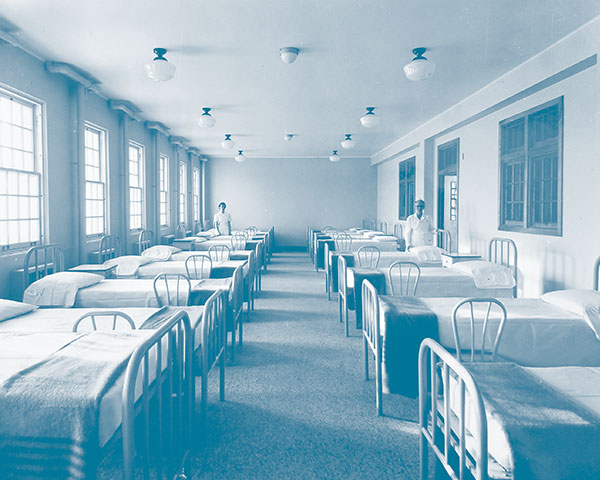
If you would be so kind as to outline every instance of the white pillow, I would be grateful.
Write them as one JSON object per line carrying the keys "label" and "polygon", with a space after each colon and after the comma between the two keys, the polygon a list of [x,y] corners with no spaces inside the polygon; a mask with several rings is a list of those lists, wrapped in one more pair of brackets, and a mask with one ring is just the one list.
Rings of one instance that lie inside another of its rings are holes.
{"label": "white pillow", "polygon": [[134,276],[140,266],[153,262],[153,259],[145,256],[128,255],[126,256],[122,256],[111,259],[104,262],[104,267],[109,267],[116,265],[117,267],[115,272],[117,277],[123,277]]}
{"label": "white pillow", "polygon": [[377,235],[373,237],[373,240],[379,242],[397,242],[398,239],[396,237],[389,235],[385,235],[381,234],[383,235]]}
{"label": "white pillow", "polygon": [[476,288],[511,288],[515,286],[515,280],[512,271],[506,266],[487,261],[479,260],[460,262],[453,264],[451,268],[470,275],[473,277]]}
{"label": "white pillow", "polygon": [[153,261],[168,261],[171,257],[172,254],[182,250],[174,246],[164,245],[156,245],[147,249],[142,252],[141,256],[149,258]]}
{"label": "white pillow", "polygon": [[47,276],[33,283],[25,290],[23,298],[24,302],[40,306],[58,306],[71,307],[74,305],[77,293],[79,289],[93,285],[100,282],[105,277],[96,274],[83,272],[59,272]]}
{"label": "white pillow", "polygon": [[0,299],[0,321],[6,320],[28,313],[37,308],[37,306],[25,303],[4,299]]}
{"label": "white pillow", "polygon": [[598,340],[600,340],[600,292],[594,290],[574,289],[562,290],[545,293],[541,297],[541,299],[551,304],[583,317],[594,332]]}

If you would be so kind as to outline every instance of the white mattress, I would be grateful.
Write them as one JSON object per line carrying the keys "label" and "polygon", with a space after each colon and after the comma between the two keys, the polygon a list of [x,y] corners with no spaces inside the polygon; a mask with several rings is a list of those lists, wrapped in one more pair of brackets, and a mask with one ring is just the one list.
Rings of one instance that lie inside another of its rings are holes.
{"label": "white mattress", "polygon": [[[182,251],[172,254],[172,255],[169,261],[173,261],[177,262],[181,261],[185,262],[188,257],[194,255],[203,255],[208,256],[208,251]],[[243,250],[239,251],[235,250],[230,252],[231,255],[244,255],[249,256],[251,251]]]}
{"label": "white mattress", "polygon": [[[423,261],[418,258],[416,254],[410,252],[390,251],[385,251],[380,253],[380,258],[378,268],[388,268],[393,262],[400,261],[413,262],[422,267],[441,267],[442,264],[441,260],[437,261]],[[358,267],[358,254],[354,252],[354,264]]]}
{"label": "white mattress", "polygon": [[[40,308],[29,313],[0,322],[0,333],[13,332],[71,332],[75,321],[84,314],[91,311],[114,310],[116,308]],[[197,328],[201,323],[205,306],[176,307],[186,311],[190,318],[191,327],[194,332],[194,349],[198,349],[201,344],[201,328]],[[138,329],[152,314],[159,310],[156,308],[118,308],[117,310],[130,316]],[[120,321],[117,329],[131,331],[129,327]],[[80,331],[86,331],[85,327]]]}
{"label": "white mattress", "polygon": [[[415,296],[422,297],[500,297],[505,298],[513,296],[513,288],[480,288],[476,287],[473,279],[470,275],[459,272],[451,268],[435,267],[421,269],[421,274],[418,287]],[[348,268],[347,283],[348,288],[354,288],[354,277],[352,268]],[[386,268],[376,269],[386,274],[386,293],[391,294],[391,290]]]}
{"label": "white mattress", "polygon": [[[600,366],[600,343],[596,338],[594,333],[583,318],[539,299],[507,298],[501,300],[507,310],[507,319],[498,352],[501,357],[521,365],[536,366],[585,365]],[[454,306],[464,298],[422,298],[422,301],[437,315],[440,342],[445,348],[455,349],[451,317]],[[462,344],[470,338],[469,313],[468,305],[459,311],[459,334]],[[498,310],[492,310],[488,332],[490,336],[495,334],[499,321]],[[481,314],[477,316],[483,320],[483,305],[474,311]],[[481,336],[475,338],[476,345],[480,343]],[[470,339],[465,347],[470,347]]]}
{"label": "white mattress", "polygon": [[[153,262],[139,267],[137,273],[137,278],[146,279],[152,279],[157,275],[163,273],[188,275],[185,266],[185,261],[176,261],[168,260],[170,261]],[[248,274],[249,268],[247,261],[233,260],[235,261],[215,262],[211,263],[213,267],[220,266],[231,266],[236,267],[239,265],[243,265],[243,273],[245,277]]]}
{"label": "white mattress", "polygon": [[393,241],[377,241],[373,239],[367,239],[352,239],[351,251],[356,252],[361,246],[374,246],[378,248],[382,252],[398,252],[398,246],[397,242]]}
{"label": "white mattress", "polygon": [[[18,372],[32,365],[61,348],[81,334],[73,333],[38,333],[31,332],[27,333],[0,333],[0,383],[5,381]],[[100,401],[99,416],[99,444],[102,448],[112,436],[121,423],[121,401],[124,379],[122,374]],[[154,332],[148,330],[135,331],[135,335],[140,335],[140,344]],[[140,393],[136,393],[138,398]],[[152,360],[152,356],[148,357]]]}
{"label": "white mattress", "polygon": [[[85,308],[85,307],[94,308],[103,307],[112,308],[135,307],[158,307],[153,288],[153,280],[149,279],[105,279],[94,285],[83,288],[78,291],[74,307]],[[200,281],[192,281],[192,288]]]}

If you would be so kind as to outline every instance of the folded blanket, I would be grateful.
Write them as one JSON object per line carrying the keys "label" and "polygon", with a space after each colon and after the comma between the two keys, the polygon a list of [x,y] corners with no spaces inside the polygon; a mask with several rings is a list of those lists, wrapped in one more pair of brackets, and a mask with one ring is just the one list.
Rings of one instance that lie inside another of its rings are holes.
{"label": "folded blanket", "polygon": [[375,288],[380,295],[386,294],[386,282],[385,273],[376,269],[360,268],[352,268],[351,272],[352,272],[354,279],[353,295],[348,299],[349,309],[354,305],[356,316],[356,328],[362,328],[362,285],[365,280],[368,280]]}
{"label": "folded blanket", "polygon": [[597,479],[600,469],[598,454],[600,450],[600,420],[565,395],[557,391],[515,364],[487,363],[466,365],[476,382],[484,399],[487,415],[493,417],[499,421],[507,435],[512,452],[514,469],[512,479],[532,479],[557,480],[569,479],[588,480]]}
{"label": "folded blanket", "polygon": [[169,261],[173,253],[177,253],[181,251],[179,248],[167,245],[156,245],[147,249],[142,252],[141,256],[149,258],[153,261]]}
{"label": "folded blanket", "polygon": [[0,462],[4,478],[20,478],[61,479],[92,478],[99,458],[99,406],[103,397],[123,372],[133,351],[145,337],[136,332],[121,332],[117,335],[110,333],[95,332],[80,335],[61,349],[39,362],[7,379],[0,387]]}
{"label": "folded blanket", "polygon": [[440,249],[435,246],[417,246],[411,248],[410,252],[416,255],[418,260],[424,262],[440,262],[442,261]]}
{"label": "folded blanket", "polygon": [[380,320],[385,323],[382,353],[383,368],[382,368],[384,391],[388,393],[396,393],[415,398],[418,394],[418,355],[421,342],[426,338],[438,339],[438,324],[436,315],[420,300],[414,297],[388,296],[379,296]]}
{"label": "folded blanket", "polygon": [[139,267],[158,260],[147,256],[126,255],[128,256],[122,256],[111,259],[104,262],[104,266],[109,267],[115,265],[117,266],[115,273],[117,277],[131,277],[136,275]]}
{"label": "folded blanket", "polygon": [[487,261],[478,260],[455,263],[451,268],[470,275],[473,277],[476,288],[511,288],[515,286],[515,280],[512,271],[506,266]]}

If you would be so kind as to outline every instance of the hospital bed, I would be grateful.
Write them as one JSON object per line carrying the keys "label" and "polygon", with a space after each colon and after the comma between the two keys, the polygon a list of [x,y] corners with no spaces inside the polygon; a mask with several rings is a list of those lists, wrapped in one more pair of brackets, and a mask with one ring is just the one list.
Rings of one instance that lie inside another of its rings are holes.
{"label": "hospital bed", "polygon": [[[0,334],[10,332],[72,332],[78,319],[94,314],[94,319],[100,328],[111,329],[110,321],[114,319],[115,313],[131,319],[134,329],[142,329],[156,328],[157,325],[152,326],[152,317],[160,314],[164,317],[169,312],[183,311],[188,315],[193,339],[193,374],[202,379],[201,402],[201,413],[205,416],[208,393],[206,380],[211,369],[218,363],[220,368],[220,399],[224,402],[225,388],[225,362],[224,353],[226,341],[226,331],[225,292],[219,290],[212,295],[203,306],[187,306],[155,308],[119,308],[116,312],[115,308],[40,308],[0,321]],[[0,318],[6,318],[12,306],[10,302],[0,299]],[[118,324],[112,327],[126,331],[132,329],[127,325]],[[89,329],[91,324],[87,322],[83,327]]]}
{"label": "hospital bed", "polygon": [[115,449],[121,450],[123,458],[123,478],[127,480],[164,472],[173,477],[182,470],[190,448],[193,393],[193,378],[191,374],[191,331],[187,313],[180,311],[170,315],[157,330],[136,330],[128,332],[89,332],[83,333],[49,332],[20,332],[0,333],[0,445],[0,460],[4,478],[95,478],[100,464],[114,470],[111,462]]}
{"label": "hospital bed", "polygon": [[[71,272],[55,272],[50,275],[42,276],[46,271],[35,263],[35,259],[44,259],[48,257],[43,252],[49,246],[43,245],[30,248],[39,253],[25,256],[31,262],[24,265],[27,271],[37,272],[37,280],[25,289],[24,301],[41,306],[56,307],[99,308],[156,307],[166,303],[170,285],[158,283],[155,291],[155,279],[104,279],[96,275]],[[177,289],[175,303],[179,305],[204,305],[214,293],[220,290],[225,291],[226,317],[226,328],[231,334],[231,360],[235,362],[235,344],[239,331],[239,346],[243,344],[243,276],[241,267],[237,267],[230,278],[212,278],[190,281],[190,291]],[[55,251],[56,246],[50,246]]]}
{"label": "hospital bed", "polygon": [[594,480],[600,471],[600,461],[597,454],[600,443],[600,367],[566,366],[539,368],[521,367],[513,363],[461,363],[438,343],[431,339],[426,339],[421,346],[419,354],[419,420],[421,459],[421,479],[428,479],[430,450],[434,453],[441,466],[451,478],[498,479],[528,480],[533,479],[556,480],[570,478]]}
{"label": "hospital bed", "polygon": [[[511,297],[516,294],[517,276],[517,247],[511,239],[495,238],[490,239],[488,262],[463,262],[447,267],[430,267],[421,269],[419,283],[416,293],[417,297]],[[346,336],[349,331],[349,320],[348,309],[355,310],[357,327],[361,327],[361,285],[364,280],[369,280],[380,294],[392,293],[387,269],[347,267],[345,256],[338,256],[338,286],[339,320],[346,323]]]}

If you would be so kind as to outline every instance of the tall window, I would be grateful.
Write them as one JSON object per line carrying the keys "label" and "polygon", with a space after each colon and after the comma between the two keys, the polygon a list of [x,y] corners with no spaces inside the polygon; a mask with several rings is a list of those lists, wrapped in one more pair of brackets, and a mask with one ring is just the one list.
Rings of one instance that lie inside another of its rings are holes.
{"label": "tall window", "polygon": [[179,222],[183,224],[186,220],[186,202],[187,186],[186,163],[181,161],[179,164]]}
{"label": "tall window", "polygon": [[169,157],[163,154],[160,154],[159,159],[159,202],[160,226],[168,226],[168,195],[169,173]]}
{"label": "tall window", "polygon": [[97,235],[104,234],[106,229],[106,177],[106,166],[107,136],[105,130],[87,123],[85,129],[85,201],[86,235]]}
{"label": "tall window", "polygon": [[4,249],[28,246],[42,241],[42,207],[43,165],[41,153],[41,130],[40,125],[41,105],[2,90],[0,90],[0,247]]}
{"label": "tall window", "polygon": [[193,168],[193,221],[200,221],[200,170],[197,168]]}
{"label": "tall window", "polygon": [[500,122],[500,176],[501,180],[500,195],[500,229],[542,234],[562,235],[562,148],[563,102],[562,97],[516,116]]}
{"label": "tall window", "polygon": [[415,157],[411,158],[399,163],[399,209],[398,218],[402,220],[406,219],[412,212],[415,198]]}
{"label": "tall window", "polygon": [[144,220],[144,147],[134,142],[129,142],[129,217],[131,230],[142,229]]}

